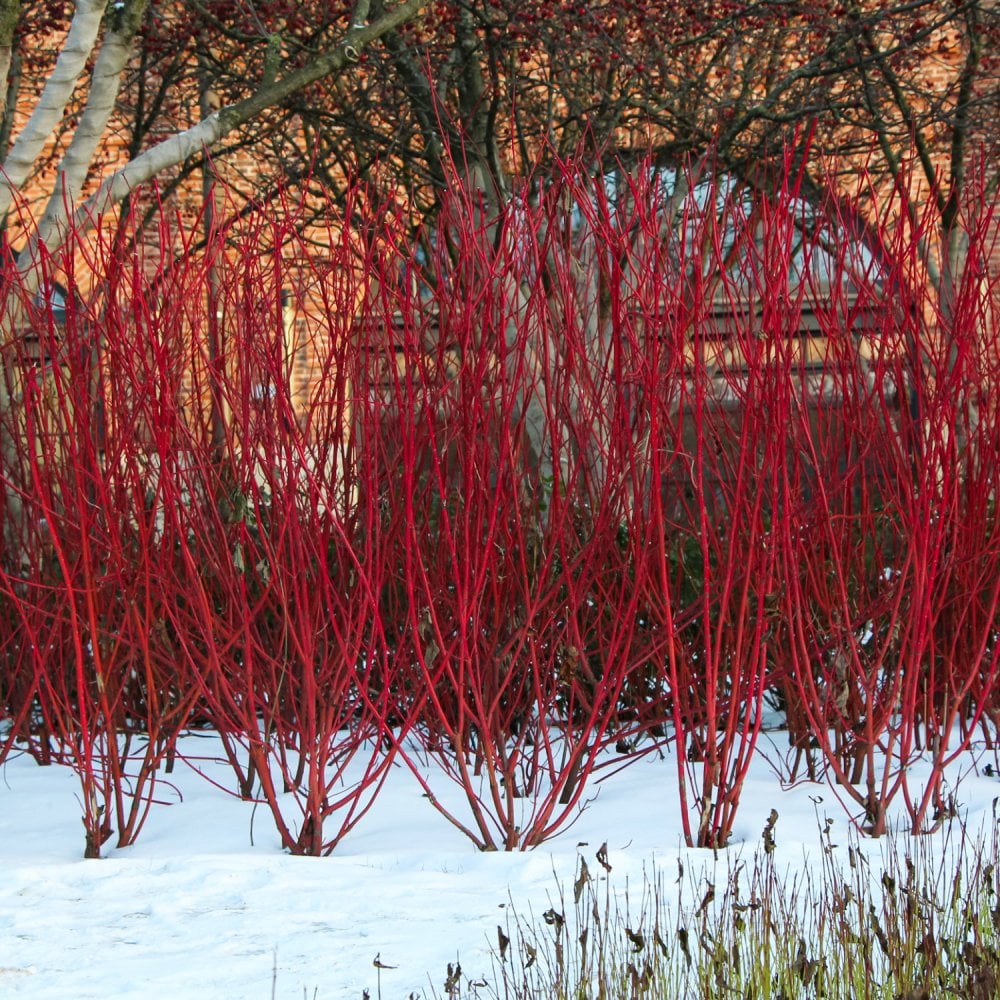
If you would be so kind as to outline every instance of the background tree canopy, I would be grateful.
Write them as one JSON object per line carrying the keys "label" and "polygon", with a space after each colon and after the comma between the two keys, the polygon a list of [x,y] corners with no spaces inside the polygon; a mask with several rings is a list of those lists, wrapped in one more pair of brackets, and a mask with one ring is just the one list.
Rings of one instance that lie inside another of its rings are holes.
{"label": "background tree canopy", "polygon": [[995,140],[999,14],[992,2],[927,0],[895,3],[703,0],[669,7],[656,3],[489,0],[383,3],[193,0],[189,2],[5,0],[0,5],[0,51],[8,84],[3,131],[7,180],[3,209],[9,211],[15,191],[50,195],[60,183],[59,202],[77,206],[82,192],[103,181],[100,198],[118,200],[134,185],[171,170],[173,178],[200,169],[205,148],[219,165],[241,153],[240,169],[253,171],[257,197],[271,184],[313,180],[335,192],[356,176],[416,192],[428,210],[448,178],[442,158],[450,156],[477,173],[492,196],[502,199],[511,175],[547,156],[589,148],[596,159],[626,159],[652,152],[663,162],[706,156],[727,172],[761,181],[761,163],[778,162],[781,146],[807,122],[814,130],[813,151],[858,157],[877,174],[899,177],[911,150],[919,165],[921,183],[945,212],[962,190],[972,148]]}

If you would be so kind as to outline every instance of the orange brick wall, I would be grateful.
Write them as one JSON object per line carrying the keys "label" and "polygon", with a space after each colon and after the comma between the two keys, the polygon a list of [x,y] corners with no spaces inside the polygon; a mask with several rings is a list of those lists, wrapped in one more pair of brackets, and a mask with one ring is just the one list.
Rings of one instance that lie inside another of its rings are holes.
{"label": "orange brick wall", "polygon": [[[287,352],[290,362],[289,380],[295,397],[301,401],[307,397],[318,376],[314,368],[315,359],[325,353],[324,339],[332,335],[342,337],[351,325],[342,318],[333,332],[322,311],[315,309],[316,293],[310,284],[317,279],[304,270],[289,282],[290,306],[284,317]],[[244,152],[213,165],[222,185],[245,195],[253,194],[253,178],[258,172],[253,153]],[[953,36],[942,35],[939,53],[927,63],[924,83],[946,82],[961,58]],[[197,171],[172,197],[171,204],[189,224],[194,224],[203,206],[202,177]],[[124,155],[123,139],[113,129],[101,152],[106,171],[121,163]],[[27,217],[39,210],[51,179],[51,175],[42,177],[25,194],[24,209]],[[170,253],[172,248],[161,246],[153,235],[144,247],[148,268],[155,268],[160,254]],[[89,283],[85,262],[78,258],[73,277],[78,287],[85,291]],[[1000,274],[1000,247],[990,260],[994,270]],[[17,111],[22,122],[29,110],[26,103]],[[16,243],[18,224],[15,218],[12,227],[12,236]],[[110,217],[102,223],[106,230],[115,224]],[[185,103],[192,108],[197,108],[196,96]],[[150,202],[146,195],[140,209]],[[926,196],[926,192],[918,190],[918,197]]]}

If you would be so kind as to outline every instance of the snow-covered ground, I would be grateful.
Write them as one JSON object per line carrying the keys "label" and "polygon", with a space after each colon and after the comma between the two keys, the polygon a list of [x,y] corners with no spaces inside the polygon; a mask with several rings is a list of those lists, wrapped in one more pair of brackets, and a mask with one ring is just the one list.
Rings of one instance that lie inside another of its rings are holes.
{"label": "snow-covered ground", "polygon": [[[602,872],[593,855],[606,842],[613,889],[638,886],[655,865],[676,878],[680,854],[689,878],[723,882],[735,863],[756,851],[771,807],[778,809],[776,860],[780,871],[820,864],[820,830],[829,816],[834,840],[846,851],[850,823],[829,786],[804,784],[785,791],[762,759],[746,784],[733,846],[716,854],[681,849],[674,759],[647,758],[591,788],[591,800],[578,821],[541,849],[525,854],[480,854],[432,808],[406,769],[397,767],[372,811],[329,858],[303,859],[281,853],[267,810],[226,795],[182,763],[157,792],[164,803],[155,807],[135,846],[85,862],[77,780],[66,767],[39,768],[26,756],[12,755],[0,774],[0,997],[70,1000],[89,998],[303,998],[360,1000],[366,988],[377,997],[376,955],[387,968],[380,973],[384,998],[441,994],[447,965],[459,958],[466,977],[494,979],[491,950],[509,907],[536,917],[550,906],[559,884],[571,886],[582,853],[593,873]],[[971,756],[951,775],[966,827],[973,831],[992,821],[992,802],[1000,793],[992,752],[973,771]],[[186,736],[182,751],[208,760],[220,753],[213,736]],[[226,766],[209,765],[221,782],[232,783]],[[878,853],[883,845],[866,841],[863,849]],[[435,780],[443,796],[447,785],[439,774]]]}

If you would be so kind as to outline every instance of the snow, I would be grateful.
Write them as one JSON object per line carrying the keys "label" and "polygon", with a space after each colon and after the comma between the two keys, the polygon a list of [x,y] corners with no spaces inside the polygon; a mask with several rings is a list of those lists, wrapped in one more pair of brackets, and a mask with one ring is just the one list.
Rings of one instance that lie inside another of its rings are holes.
{"label": "snow", "polygon": [[[573,881],[583,854],[593,874],[609,878],[616,893],[642,886],[644,876],[659,869],[672,883],[681,860],[693,886],[703,879],[722,882],[740,860],[751,859],[772,806],[778,810],[775,861],[789,876],[821,863],[821,828],[832,818],[831,839],[844,852],[851,837],[848,816],[829,785],[804,783],[785,790],[761,753],[745,786],[733,845],[716,853],[684,849],[678,820],[676,764],[669,750],[663,759],[651,756],[591,787],[588,805],[576,823],[534,853],[480,854],[434,810],[404,766],[396,767],[371,812],[329,858],[296,858],[281,852],[267,810],[227,795],[183,762],[156,787],[159,801],[134,846],[85,862],[77,780],[67,767],[39,767],[25,755],[12,754],[0,774],[0,998],[62,999],[171,997],[360,999],[365,988],[377,997],[376,956],[387,968],[381,971],[382,997],[441,996],[447,965],[460,959],[465,976],[495,981],[492,948],[510,910],[538,918]],[[976,832],[993,822],[993,801],[1000,793],[995,754],[962,759],[951,776],[966,828]],[[181,750],[222,784],[233,784],[214,737],[194,733],[182,739]],[[773,761],[783,752],[781,735],[769,733],[760,746]],[[605,876],[593,857],[604,842],[613,871]],[[429,773],[441,799],[453,793],[440,774]],[[861,848],[878,856],[886,844],[865,840]]]}

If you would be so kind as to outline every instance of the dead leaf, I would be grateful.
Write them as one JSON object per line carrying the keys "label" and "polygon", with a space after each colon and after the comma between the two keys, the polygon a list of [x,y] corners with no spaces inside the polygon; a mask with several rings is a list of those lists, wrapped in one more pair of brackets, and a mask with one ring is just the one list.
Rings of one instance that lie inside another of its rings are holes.
{"label": "dead leaf", "polygon": [[603,867],[605,871],[609,873],[613,870],[608,860],[608,848],[606,840],[598,850],[596,854],[596,858],[599,864]]}
{"label": "dead leaf", "polygon": [[626,937],[632,945],[634,952],[639,953],[644,949],[645,945],[644,935],[639,931],[634,931],[627,927],[625,929]]}
{"label": "dead leaf", "polygon": [[497,925],[497,932],[499,947],[501,961],[505,961],[506,954],[510,941],[509,937],[504,933],[503,928],[499,925]]}
{"label": "dead leaf", "polygon": [[580,857],[581,864],[579,876],[574,883],[574,903],[578,904],[580,900],[583,890],[586,885],[590,880],[590,876],[588,867],[584,858]]}

